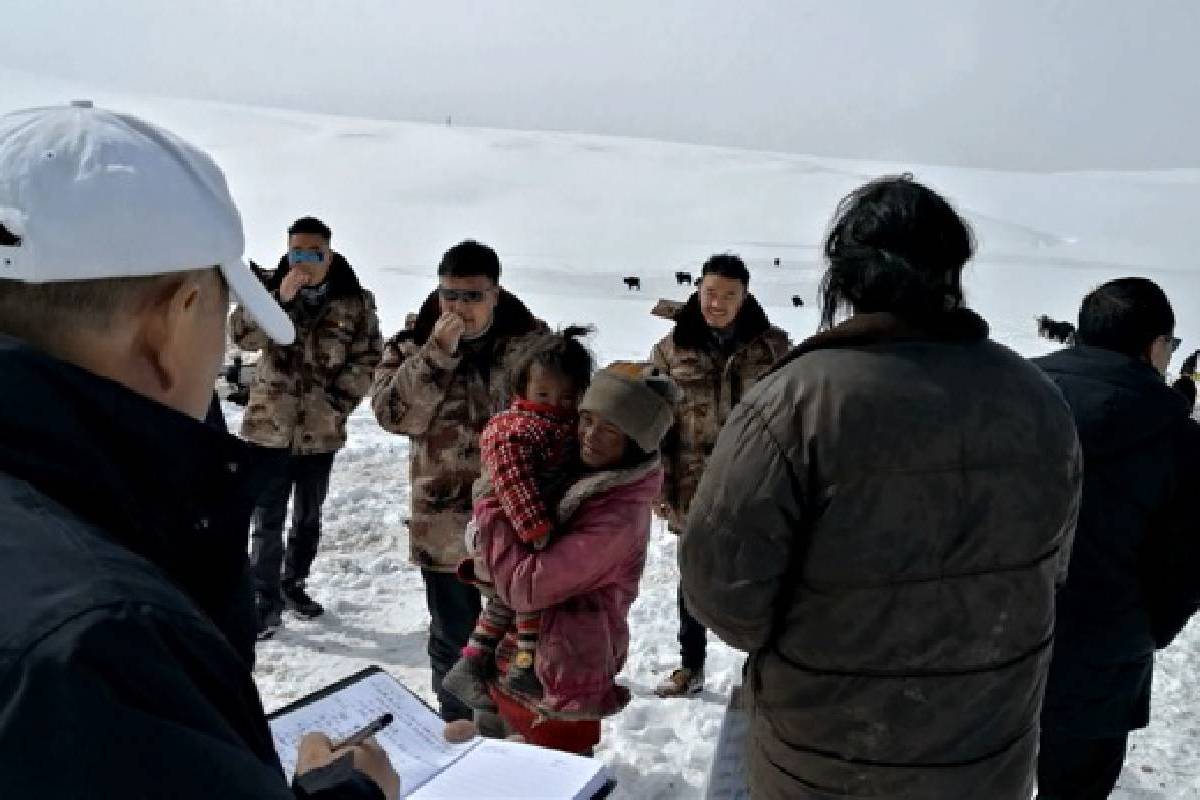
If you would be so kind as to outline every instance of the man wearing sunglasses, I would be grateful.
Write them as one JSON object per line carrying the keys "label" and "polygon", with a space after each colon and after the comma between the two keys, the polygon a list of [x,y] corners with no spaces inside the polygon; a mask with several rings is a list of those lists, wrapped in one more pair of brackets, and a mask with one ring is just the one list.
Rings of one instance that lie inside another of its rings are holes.
{"label": "man wearing sunglasses", "polygon": [[1076,419],[1085,461],[1082,502],[1067,581],[1058,594],[1056,637],[1043,710],[1038,774],[1039,800],[1079,800],[1109,797],[1122,768],[1129,731],[1148,725],[1154,652],[1168,645],[1200,605],[1200,531],[1192,507],[1200,485],[1200,425],[1191,419],[1183,397],[1166,384],[1164,376],[1180,340],[1174,336],[1175,318],[1167,297],[1155,283],[1141,278],[1125,278],[1106,283],[1085,297],[1080,311],[1076,346],[1036,361],[1062,391]]}
{"label": "man wearing sunglasses", "polygon": [[448,721],[472,718],[471,710],[442,688],[442,680],[467,642],[480,610],[480,595],[474,587],[459,581],[453,570],[465,558],[464,531],[472,511],[472,486],[481,473],[479,436],[488,419],[508,405],[508,369],[524,335],[548,329],[519,300],[499,287],[500,263],[492,248],[468,239],[445,252],[438,269],[439,286],[427,298],[411,327],[388,340],[372,389],[372,405],[378,421],[388,431],[410,437],[411,518],[409,523],[410,557],[422,570],[431,622],[428,648],[441,715]]}
{"label": "man wearing sunglasses", "polygon": [[[285,347],[271,342],[240,306],[230,318],[231,337],[241,349],[262,351],[240,432],[247,441],[277,450],[278,468],[259,498],[253,520],[251,559],[255,583],[259,638],[269,638],[280,627],[284,606],[309,619],[323,614],[323,606],[308,595],[304,586],[319,545],[322,509],[336,452],[346,444],[346,419],[366,394],[383,348],[373,295],[363,288],[346,258],[331,249],[331,230],[314,217],[302,217],[288,229],[288,250],[265,284],[286,311],[296,327],[296,343]],[[282,534],[290,498],[293,502],[292,524],[285,547]]]}

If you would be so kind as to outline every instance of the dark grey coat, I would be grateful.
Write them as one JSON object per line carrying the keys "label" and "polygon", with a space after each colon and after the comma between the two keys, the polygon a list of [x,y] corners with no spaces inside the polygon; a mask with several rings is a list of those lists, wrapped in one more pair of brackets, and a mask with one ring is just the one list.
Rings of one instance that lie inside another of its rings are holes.
{"label": "dark grey coat", "polygon": [[1032,790],[1039,715],[1053,634],[1055,585],[1062,580],[1081,495],[1081,454],[1069,410],[1055,386],[1029,362],[987,338],[987,324],[972,312],[960,310],[919,331],[888,314],[860,315],[804,344],[753,389],[734,412],[718,441],[681,542],[680,562],[686,599],[697,617],[731,645],[751,653],[745,681],[754,734],[750,755],[751,788],[756,798],[976,798],[1027,800]]}

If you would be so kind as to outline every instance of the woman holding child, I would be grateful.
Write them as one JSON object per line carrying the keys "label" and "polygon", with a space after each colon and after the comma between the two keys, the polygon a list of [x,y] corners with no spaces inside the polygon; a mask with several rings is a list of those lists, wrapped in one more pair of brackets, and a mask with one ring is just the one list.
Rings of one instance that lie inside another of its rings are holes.
{"label": "woman holding child", "polygon": [[[600,740],[600,720],[621,710],[629,702],[629,691],[614,681],[626,661],[629,643],[628,612],[638,592],[651,523],[652,507],[663,483],[658,448],[671,423],[678,390],[670,380],[645,364],[617,363],[597,373],[578,399],[577,441],[570,441],[565,459],[548,449],[519,447],[523,432],[554,430],[544,421],[513,419],[513,413],[539,413],[561,422],[562,416],[531,402],[531,396],[557,375],[566,380],[576,373],[554,359],[534,357],[514,407],[492,421],[505,432],[498,449],[526,453],[524,476],[484,449],[485,477],[477,491],[473,537],[477,555],[464,570],[465,576],[487,583],[493,598],[460,662],[447,678],[447,686],[474,708],[483,733],[520,734],[530,743],[577,753],[589,753]],[[545,507],[551,523],[549,529],[525,512],[524,503]],[[558,389],[540,395],[574,411],[570,392]]]}

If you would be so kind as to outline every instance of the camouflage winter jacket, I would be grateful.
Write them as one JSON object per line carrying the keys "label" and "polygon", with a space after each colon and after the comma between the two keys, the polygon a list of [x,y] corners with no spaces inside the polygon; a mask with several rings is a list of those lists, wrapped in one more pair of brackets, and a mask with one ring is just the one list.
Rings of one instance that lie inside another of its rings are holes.
{"label": "camouflage winter jacket", "polygon": [[383,429],[410,437],[410,478],[411,482],[410,557],[415,565],[439,571],[453,571],[467,555],[463,533],[472,513],[472,486],[481,474],[480,436],[490,417],[509,406],[509,368],[525,334],[548,329],[515,297],[502,291],[490,331],[479,340],[461,342],[458,354],[447,354],[430,336],[440,313],[436,291],[429,296],[411,327],[388,340],[372,387],[372,407]]}
{"label": "camouflage winter jacket", "polygon": [[749,653],[744,698],[753,728],[748,758],[751,795],[762,800],[835,800],[839,798],[932,798],[1026,800],[1031,797],[1040,710],[1055,632],[1055,592],[1065,575],[1080,502],[1082,459],[1073,419],[1060,391],[1029,362],[987,338],[987,323],[964,309],[915,329],[889,314],[863,314],[806,342],[749,392],[723,429],[692,507],[678,550],[684,598],[697,619],[728,643]]}
{"label": "camouflage winter jacket", "polygon": [[[281,346],[269,340],[261,328],[238,306],[232,314],[229,326],[234,343],[243,350],[262,351],[242,424],[241,436],[253,443],[272,448],[286,448],[298,455],[335,452],[346,443],[346,419],[370,388],[373,371],[381,356],[382,344],[373,295],[362,287],[350,266],[342,256],[336,253],[329,273],[327,297],[317,307],[311,307],[298,296],[283,306],[296,326],[296,340],[291,346]],[[264,282],[275,297],[289,267],[286,257]]]}
{"label": "camouflage winter jacket", "polygon": [[748,297],[735,323],[732,340],[722,348],[703,318],[697,294],[693,295],[674,315],[675,329],[652,349],[651,361],[673,378],[682,391],[683,398],[676,410],[676,426],[663,444],[663,459],[666,472],[662,501],[666,508],[670,529],[675,532],[682,529],[690,504],[718,435],[730,413],[744,395],[791,347],[788,334],[771,324],[754,296]]}

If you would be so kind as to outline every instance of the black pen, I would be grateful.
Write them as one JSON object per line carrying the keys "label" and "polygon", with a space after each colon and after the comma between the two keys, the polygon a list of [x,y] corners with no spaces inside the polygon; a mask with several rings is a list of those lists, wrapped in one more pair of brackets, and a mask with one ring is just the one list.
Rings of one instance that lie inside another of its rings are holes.
{"label": "black pen", "polygon": [[339,742],[333,743],[331,749],[336,751],[341,749],[359,746],[366,740],[380,731],[390,724],[394,718],[391,713],[385,713],[378,718]]}

